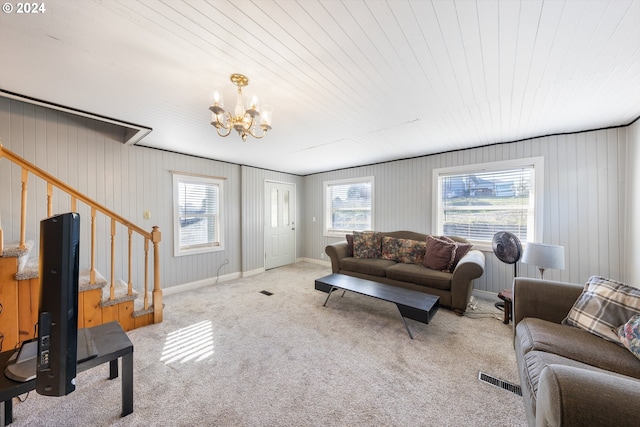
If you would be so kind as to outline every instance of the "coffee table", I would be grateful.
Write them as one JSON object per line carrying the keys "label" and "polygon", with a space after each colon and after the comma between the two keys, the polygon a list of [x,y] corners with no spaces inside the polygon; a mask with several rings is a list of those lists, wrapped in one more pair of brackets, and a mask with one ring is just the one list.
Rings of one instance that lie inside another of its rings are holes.
{"label": "coffee table", "polygon": [[424,293],[355,277],[339,274],[332,274],[315,280],[315,289],[329,293],[323,305],[325,307],[331,295],[335,290],[340,289],[357,293],[390,302],[395,303],[399,310],[405,327],[411,339],[414,338],[412,333],[405,319],[408,318],[423,323],[428,324],[439,308],[439,297]]}

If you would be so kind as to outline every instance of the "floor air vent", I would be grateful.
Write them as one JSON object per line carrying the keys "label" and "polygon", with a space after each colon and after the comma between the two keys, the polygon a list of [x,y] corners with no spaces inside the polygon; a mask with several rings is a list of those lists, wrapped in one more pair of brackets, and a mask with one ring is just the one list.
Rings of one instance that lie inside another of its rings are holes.
{"label": "floor air vent", "polygon": [[273,295],[273,293],[265,290],[261,290],[263,291],[260,291],[260,293],[265,295],[269,296]]}
{"label": "floor air vent", "polygon": [[478,377],[479,380],[494,386],[505,390],[513,393],[519,396],[523,396],[522,395],[521,387],[519,386],[494,377],[480,371]]}

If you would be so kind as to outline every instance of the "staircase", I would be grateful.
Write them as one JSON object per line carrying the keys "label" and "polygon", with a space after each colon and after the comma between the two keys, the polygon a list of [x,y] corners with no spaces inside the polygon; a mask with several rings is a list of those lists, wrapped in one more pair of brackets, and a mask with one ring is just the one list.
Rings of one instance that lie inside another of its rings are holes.
{"label": "staircase", "polygon": [[[26,240],[27,197],[28,179],[32,175],[45,181],[47,185],[47,211],[42,218],[54,215],[53,208],[53,197],[59,193],[68,195],[71,203],[67,211],[76,212],[79,203],[84,203],[90,210],[90,266],[80,270],[78,302],[78,328],[90,327],[117,320],[126,331],[162,321],[162,292],[159,279],[159,246],[161,235],[159,228],[155,227],[149,232],[142,229],[60,181],[56,178],[8,150],[0,144],[0,161],[6,159],[21,168],[22,195],[20,217],[20,240],[4,243],[2,227],[0,222],[0,351],[5,351],[18,346],[22,341],[37,337],[38,308],[41,284],[38,275],[39,264],[33,241]],[[103,238],[110,240],[110,269],[109,280],[96,271],[96,250],[98,239],[96,221],[97,215],[104,215],[110,223],[110,235]],[[124,227],[127,231],[128,253],[128,282],[115,278],[117,238],[116,231]],[[132,270],[134,263],[144,268],[144,290],[141,300],[132,283]],[[143,240],[143,254],[132,254],[133,243],[135,238]],[[153,259],[153,290],[149,292],[149,259]],[[153,255],[149,256],[150,242],[153,246]],[[30,235],[40,230],[29,230]],[[153,300],[149,304],[149,293]]]}

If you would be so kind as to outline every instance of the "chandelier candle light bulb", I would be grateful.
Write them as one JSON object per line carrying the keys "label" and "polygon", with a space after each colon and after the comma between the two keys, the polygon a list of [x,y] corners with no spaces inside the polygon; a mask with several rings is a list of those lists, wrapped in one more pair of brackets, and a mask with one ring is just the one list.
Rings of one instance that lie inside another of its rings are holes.
{"label": "chandelier candle light bulb", "polygon": [[[258,99],[256,95],[252,97],[247,109],[245,111],[243,99],[242,87],[247,86],[249,82],[248,78],[240,74],[232,74],[230,78],[231,82],[237,86],[237,100],[233,115],[225,110],[223,104],[223,98],[219,91],[215,91],[213,97],[212,104],[209,108],[212,113],[211,123],[216,129],[219,136],[225,137],[229,135],[232,129],[235,129],[241,137],[243,141],[246,141],[247,134],[259,140],[264,137],[267,131],[271,129],[272,108],[268,106],[261,112],[259,109]],[[261,134],[256,133],[258,127],[263,130]],[[258,123],[257,117],[260,117],[260,122]]]}

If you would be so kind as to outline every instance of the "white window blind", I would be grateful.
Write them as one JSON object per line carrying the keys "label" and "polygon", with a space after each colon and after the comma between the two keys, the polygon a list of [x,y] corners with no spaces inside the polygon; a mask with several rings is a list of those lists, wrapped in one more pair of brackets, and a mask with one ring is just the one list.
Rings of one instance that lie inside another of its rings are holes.
{"label": "white window blind", "polygon": [[347,180],[331,181],[325,182],[325,235],[338,235],[342,236],[346,233],[373,229],[373,177],[367,177],[354,180]]}
{"label": "white window blind", "polygon": [[537,174],[541,174],[541,160],[525,162],[502,162],[498,168],[477,164],[476,169],[468,166],[457,172],[455,167],[437,171],[437,233],[464,237],[471,241],[486,243],[491,242],[495,233],[505,230],[514,234],[523,242],[535,240],[536,223],[541,219],[537,217],[537,206],[540,199],[541,187],[536,185]]}
{"label": "white window blind", "polygon": [[176,255],[205,252],[218,249],[222,247],[221,230],[221,208],[222,180],[211,178],[174,174],[174,203],[176,211],[176,218],[175,249]]}

